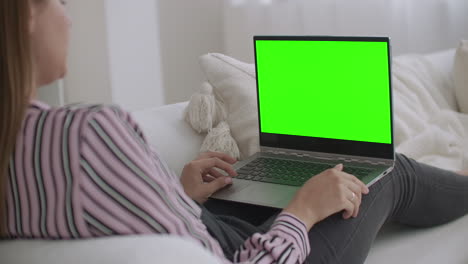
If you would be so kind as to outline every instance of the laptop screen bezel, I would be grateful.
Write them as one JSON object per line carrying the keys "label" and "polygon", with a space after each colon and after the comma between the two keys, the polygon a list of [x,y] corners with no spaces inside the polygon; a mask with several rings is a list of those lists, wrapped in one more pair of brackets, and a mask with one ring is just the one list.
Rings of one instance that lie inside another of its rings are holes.
{"label": "laptop screen bezel", "polygon": [[[389,159],[394,160],[394,142],[393,119],[393,110],[391,66],[392,62],[390,41],[390,37],[366,37],[328,36],[253,36],[254,44],[255,62],[257,98],[258,112],[258,121],[260,146],[278,148],[308,151],[315,152],[339,154],[343,155],[360,156],[376,158]],[[257,63],[257,49],[256,42],[262,40],[289,41],[347,41],[370,42],[386,42],[388,49],[388,66],[390,105],[390,110],[391,144],[365,142],[361,141],[344,140],[324,138],[265,133],[261,132],[261,117],[260,112],[258,72]]]}

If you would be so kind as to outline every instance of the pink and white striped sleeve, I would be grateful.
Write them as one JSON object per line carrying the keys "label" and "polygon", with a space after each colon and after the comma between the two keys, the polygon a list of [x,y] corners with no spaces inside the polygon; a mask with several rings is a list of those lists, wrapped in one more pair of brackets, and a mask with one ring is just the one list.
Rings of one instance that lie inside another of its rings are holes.
{"label": "pink and white striped sleeve", "polygon": [[256,233],[248,239],[234,255],[234,263],[244,263],[303,263],[310,251],[310,247],[308,235],[306,227],[303,222],[291,214],[285,213],[281,213],[277,218],[269,231],[264,234]]}
{"label": "pink and white striped sleeve", "polygon": [[[83,130],[80,163],[83,176],[81,180],[84,218],[91,236],[100,236],[130,234],[168,233],[194,240],[217,256],[227,261],[218,242],[208,232],[200,218],[200,208],[186,196],[179,182],[167,172],[163,163],[156,154],[152,153],[140,129],[127,113],[117,109],[104,107],[87,120],[87,127]],[[255,234],[245,241],[234,257],[234,263],[303,263],[310,250],[306,226],[292,214],[282,213],[277,218],[269,231],[264,234]]]}

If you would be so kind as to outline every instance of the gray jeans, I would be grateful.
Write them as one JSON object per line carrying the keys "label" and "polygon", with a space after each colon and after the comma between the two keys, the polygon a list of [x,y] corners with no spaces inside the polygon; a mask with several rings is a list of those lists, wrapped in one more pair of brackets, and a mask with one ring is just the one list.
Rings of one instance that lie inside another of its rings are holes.
{"label": "gray jeans", "polygon": [[[340,213],[330,216],[313,227],[309,233],[311,252],[305,263],[342,263],[351,264],[364,263],[370,248],[378,232],[384,223],[391,221],[416,227],[431,227],[449,222],[468,213],[468,177],[417,162],[401,154],[396,154],[396,166],[393,171],[371,187],[369,194],[363,197],[358,217],[344,220]],[[202,208],[202,220],[213,237],[219,241],[227,258],[232,260],[233,254],[248,237],[257,232],[266,232],[275,218],[278,211],[273,209],[221,202],[210,200]]]}

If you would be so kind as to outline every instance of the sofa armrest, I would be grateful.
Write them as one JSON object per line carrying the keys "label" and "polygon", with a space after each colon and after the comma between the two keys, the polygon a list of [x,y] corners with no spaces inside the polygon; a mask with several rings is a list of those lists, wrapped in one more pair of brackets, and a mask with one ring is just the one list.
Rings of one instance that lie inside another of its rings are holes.
{"label": "sofa armrest", "polygon": [[206,134],[199,134],[191,128],[189,124],[184,119],[184,112],[188,102],[180,103],[151,108],[133,112],[132,115],[142,128],[150,144],[154,146],[156,150],[174,171],[179,176],[185,164],[194,159],[199,153],[200,148]]}
{"label": "sofa armrest", "polygon": [[112,237],[84,240],[56,241],[28,240],[21,240],[10,242],[4,241],[0,242],[0,253],[1,263],[16,264],[79,264],[83,263],[92,264],[139,264],[162,263],[173,263],[177,264],[194,263],[219,264],[221,261],[195,242],[174,236],[152,235],[147,236],[136,236]]}

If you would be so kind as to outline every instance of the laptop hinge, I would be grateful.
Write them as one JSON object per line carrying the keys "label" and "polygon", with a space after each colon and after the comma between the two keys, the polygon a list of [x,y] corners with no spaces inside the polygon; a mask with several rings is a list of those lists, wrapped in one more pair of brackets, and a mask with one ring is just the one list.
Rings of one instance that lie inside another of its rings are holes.
{"label": "laptop hinge", "polygon": [[390,159],[373,158],[369,157],[358,156],[338,154],[335,154],[319,152],[305,151],[280,148],[266,147],[260,146],[261,153],[267,153],[277,155],[283,155],[309,159],[314,159],[324,161],[337,161],[347,163],[361,163],[373,165],[378,166],[393,166],[394,160]]}

